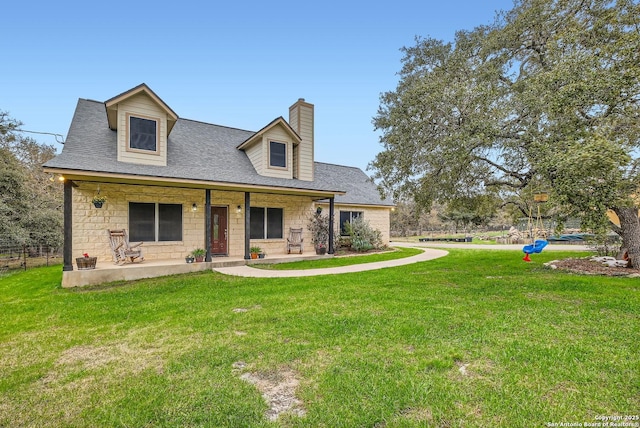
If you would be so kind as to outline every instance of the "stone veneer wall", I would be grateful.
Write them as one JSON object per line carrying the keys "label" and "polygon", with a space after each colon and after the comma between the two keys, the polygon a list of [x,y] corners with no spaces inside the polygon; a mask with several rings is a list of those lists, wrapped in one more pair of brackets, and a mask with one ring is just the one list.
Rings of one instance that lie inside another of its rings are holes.
{"label": "stone veneer wall", "polygon": [[251,240],[251,245],[259,246],[266,254],[285,254],[287,240],[290,228],[303,228],[304,250],[305,253],[311,253],[315,252],[311,239],[311,234],[307,227],[308,219],[313,213],[314,208],[312,198],[295,196],[270,194],[263,194],[251,193],[251,205],[255,207],[284,208],[284,216],[283,239],[273,239]]}
{"label": "stone veneer wall", "polygon": [[[145,259],[181,259],[194,249],[205,247],[205,190],[168,187],[114,184],[77,181],[73,193],[73,258],[81,257],[83,253],[98,257],[98,262],[111,262],[112,258],[106,229],[128,229],[128,202],[149,202],[183,204],[183,240],[178,242],[145,242],[143,246]],[[313,211],[313,200],[308,197],[251,193],[251,206],[284,208],[284,235],[282,239],[252,240],[251,245],[258,245],[268,254],[282,254],[286,252],[286,241],[290,227],[302,227],[304,231],[305,252],[312,252],[311,236],[307,228],[307,218]],[[211,190],[211,206],[228,206],[228,246],[229,256],[240,257],[244,255],[244,192],[219,191]],[[97,194],[99,187],[100,195],[108,197],[106,203],[99,210],[91,204],[92,197]],[[192,203],[197,203],[197,211],[192,211]],[[237,213],[237,205],[242,206],[242,213]]]}

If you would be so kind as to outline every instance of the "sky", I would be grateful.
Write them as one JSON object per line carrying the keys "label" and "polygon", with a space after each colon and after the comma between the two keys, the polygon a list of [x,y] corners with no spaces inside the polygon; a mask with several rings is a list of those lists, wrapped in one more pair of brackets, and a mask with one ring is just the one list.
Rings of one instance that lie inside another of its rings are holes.
{"label": "sky", "polygon": [[[367,166],[383,148],[372,123],[380,104],[380,94],[396,89],[399,79],[403,46],[414,46],[416,37],[430,37],[452,42],[456,31],[492,23],[497,11],[512,9],[513,0],[404,0],[367,2],[343,0],[307,1],[191,1],[165,2],[135,1],[85,2],[25,0],[6,2],[1,9],[0,38],[3,42],[3,63],[0,67],[0,109],[21,122],[25,130],[62,134],[66,137],[78,98],[104,101],[144,82],[182,118],[253,131],[257,131],[279,116],[288,119],[288,108],[300,97],[315,105],[315,161],[356,166],[366,171]],[[53,136],[24,134],[62,150]]]}

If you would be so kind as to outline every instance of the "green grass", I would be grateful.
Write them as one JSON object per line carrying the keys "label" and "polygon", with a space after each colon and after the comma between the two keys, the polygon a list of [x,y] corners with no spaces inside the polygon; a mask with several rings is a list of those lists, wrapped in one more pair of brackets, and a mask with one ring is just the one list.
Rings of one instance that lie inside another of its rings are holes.
{"label": "green grass", "polygon": [[[637,415],[640,404],[640,286],[638,279],[581,276],[543,269],[540,263],[571,254],[545,251],[526,264],[517,251],[450,250],[450,256],[418,264],[361,273],[301,278],[256,279],[232,277],[206,272],[76,290],[60,289],[61,267],[35,269],[0,277],[0,426],[56,427],[60,426],[361,427],[540,427],[549,422],[597,422],[597,415]],[[239,378],[244,372],[275,381],[292,372],[300,382],[295,393],[306,411],[306,416],[282,415],[274,423],[264,416],[268,408],[256,386]]]}
{"label": "green grass", "polygon": [[289,270],[312,269],[338,267],[359,264],[369,263],[392,260],[409,257],[422,253],[424,251],[414,248],[398,247],[390,251],[381,253],[353,255],[333,257],[317,260],[305,260],[294,262],[271,264],[253,264],[252,266],[258,268],[280,270]]}

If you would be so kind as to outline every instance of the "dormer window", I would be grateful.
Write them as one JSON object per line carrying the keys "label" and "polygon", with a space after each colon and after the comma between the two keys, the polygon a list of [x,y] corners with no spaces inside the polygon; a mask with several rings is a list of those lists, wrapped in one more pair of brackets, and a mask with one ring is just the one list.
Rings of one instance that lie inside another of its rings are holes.
{"label": "dormer window", "polygon": [[139,117],[131,115],[128,115],[129,127],[129,142],[128,140],[129,149],[134,150],[138,150],[146,152],[158,152],[158,121],[153,119]]}
{"label": "dormer window", "polygon": [[301,144],[300,138],[286,121],[281,117],[279,117],[241,143],[237,148],[244,151],[251,162],[257,173],[263,176],[286,179],[294,179],[294,171],[297,169],[298,160],[295,156],[295,147]]}
{"label": "dormer window", "polygon": [[269,166],[277,168],[287,168],[287,163],[286,159],[287,155],[287,145],[284,143],[274,141],[270,141],[269,150]]}
{"label": "dormer window", "polygon": [[117,161],[122,162],[145,165],[167,166],[168,141],[169,136],[179,117],[154,93],[144,83],[134,88],[106,101],[105,106],[109,129],[117,132]]}

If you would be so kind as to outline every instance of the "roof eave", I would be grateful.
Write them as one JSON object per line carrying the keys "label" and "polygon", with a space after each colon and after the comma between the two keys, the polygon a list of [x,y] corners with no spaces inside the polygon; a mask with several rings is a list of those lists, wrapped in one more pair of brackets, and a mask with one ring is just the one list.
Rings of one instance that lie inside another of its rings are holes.
{"label": "roof eave", "polygon": [[282,116],[280,116],[272,121],[253,135],[243,142],[236,147],[236,148],[240,150],[244,150],[256,142],[268,131],[278,125],[282,125],[294,140],[293,142],[295,146],[296,145],[301,143],[301,138]]}
{"label": "roof eave", "polygon": [[179,117],[156,93],[144,83],[111,98],[104,102],[105,108],[110,129],[115,130],[117,129],[117,104],[140,93],[144,93],[147,95],[164,110],[167,115],[167,133],[170,133],[172,129]]}
{"label": "roof eave", "polygon": [[[335,205],[347,205],[356,207],[371,208],[385,208],[392,209],[397,206],[394,204],[366,203],[358,202],[354,202],[334,201]],[[326,199],[323,199],[315,201],[319,203],[324,203],[328,204],[330,202]]]}
{"label": "roof eave", "polygon": [[282,186],[266,185],[246,183],[226,182],[168,177],[101,172],[53,167],[44,165],[43,170],[47,173],[59,174],[67,179],[82,181],[99,181],[126,184],[138,184],[173,187],[196,188],[207,189],[205,188],[233,191],[247,191],[259,193],[273,193],[305,195],[321,198],[325,198],[340,195],[345,195],[346,191],[327,189],[310,189]]}

